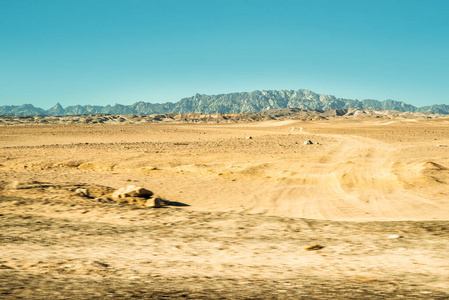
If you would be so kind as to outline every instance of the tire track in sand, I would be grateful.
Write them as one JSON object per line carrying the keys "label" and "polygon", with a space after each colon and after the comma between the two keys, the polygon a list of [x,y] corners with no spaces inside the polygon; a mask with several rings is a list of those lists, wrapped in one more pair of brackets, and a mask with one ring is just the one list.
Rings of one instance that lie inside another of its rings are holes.
{"label": "tire track in sand", "polygon": [[348,220],[416,220],[449,219],[449,205],[442,207],[441,204],[422,196],[417,195],[412,188],[405,189],[393,170],[392,166],[396,161],[397,154],[400,149],[376,140],[357,136],[324,134],[319,134],[324,137],[331,137],[337,140],[337,146],[330,150],[326,154],[311,162],[289,162],[288,170],[295,175],[289,178],[282,178],[273,185],[268,184],[251,202],[251,206],[247,211],[251,212],[319,219]]}

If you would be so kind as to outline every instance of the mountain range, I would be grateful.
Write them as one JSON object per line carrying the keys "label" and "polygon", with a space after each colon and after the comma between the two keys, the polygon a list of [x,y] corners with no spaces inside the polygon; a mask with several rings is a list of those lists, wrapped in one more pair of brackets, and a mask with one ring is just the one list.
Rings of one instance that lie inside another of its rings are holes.
{"label": "mountain range", "polygon": [[62,107],[59,103],[47,110],[28,104],[19,106],[9,105],[0,106],[0,115],[27,116],[56,116],[90,114],[119,114],[123,115],[130,114],[144,115],[174,113],[245,113],[284,108],[297,108],[317,110],[347,109],[351,108],[367,110],[389,110],[444,114],[449,114],[449,105],[442,104],[418,107],[399,101],[391,100],[380,101],[371,99],[357,100],[338,98],[331,95],[318,94],[308,90],[301,89],[296,91],[292,90],[277,90],[245,92],[214,95],[197,94],[188,98],[184,98],[177,102],[156,103],[142,102],[137,102],[131,105],[123,105],[119,104],[102,106],[86,105],[78,105]]}

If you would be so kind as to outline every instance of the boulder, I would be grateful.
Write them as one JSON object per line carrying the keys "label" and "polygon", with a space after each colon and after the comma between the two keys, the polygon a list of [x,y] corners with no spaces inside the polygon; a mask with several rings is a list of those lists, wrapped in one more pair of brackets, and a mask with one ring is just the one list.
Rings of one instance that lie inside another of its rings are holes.
{"label": "boulder", "polygon": [[302,144],[307,145],[311,145],[314,143],[310,140],[307,140]]}
{"label": "boulder", "polygon": [[120,188],[113,193],[112,196],[114,198],[124,198],[131,197],[150,198],[153,194],[154,193],[142,187],[140,187],[133,185],[128,185],[130,186]]}

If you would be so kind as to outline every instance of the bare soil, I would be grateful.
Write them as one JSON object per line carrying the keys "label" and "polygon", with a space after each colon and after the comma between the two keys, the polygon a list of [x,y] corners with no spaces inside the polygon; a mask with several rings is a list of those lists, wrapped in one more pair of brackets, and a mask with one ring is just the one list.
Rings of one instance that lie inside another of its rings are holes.
{"label": "bare soil", "polygon": [[[94,123],[24,124],[8,118],[0,128],[0,297],[6,299],[88,298],[225,299],[324,299],[331,298],[360,299],[396,298],[417,299],[449,299],[449,200],[449,118],[387,116],[382,118],[353,116],[301,121],[296,119],[222,124],[187,124],[162,122],[151,124]],[[131,184],[148,188],[167,204],[161,208],[148,208],[135,201],[120,201],[109,196],[113,190]],[[89,190],[89,197],[75,192],[79,188]],[[305,140],[311,140],[314,144],[304,145]]]}

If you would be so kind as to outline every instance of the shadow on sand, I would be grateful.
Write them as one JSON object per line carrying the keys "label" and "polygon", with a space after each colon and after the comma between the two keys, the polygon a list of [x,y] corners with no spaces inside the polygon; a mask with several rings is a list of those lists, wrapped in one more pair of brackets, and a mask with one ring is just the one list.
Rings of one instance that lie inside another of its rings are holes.
{"label": "shadow on sand", "polygon": [[167,206],[183,207],[190,206],[190,205],[180,202],[165,200],[161,199],[162,202]]}

